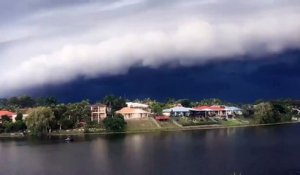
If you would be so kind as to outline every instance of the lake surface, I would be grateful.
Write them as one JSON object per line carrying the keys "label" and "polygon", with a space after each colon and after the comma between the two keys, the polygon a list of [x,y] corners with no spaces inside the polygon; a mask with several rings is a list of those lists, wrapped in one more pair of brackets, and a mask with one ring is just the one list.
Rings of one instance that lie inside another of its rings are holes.
{"label": "lake surface", "polygon": [[0,139],[0,175],[101,175],[170,175],[202,175],[229,175],[235,172],[244,175],[257,175],[264,174],[268,175],[281,174],[300,174],[300,124],[291,124],[289,125],[273,126],[246,128],[237,128],[209,130],[165,132],[121,135],[94,135],[74,137],[75,142],[69,143],[63,143],[63,138],[55,137],[43,140],[33,139]]}

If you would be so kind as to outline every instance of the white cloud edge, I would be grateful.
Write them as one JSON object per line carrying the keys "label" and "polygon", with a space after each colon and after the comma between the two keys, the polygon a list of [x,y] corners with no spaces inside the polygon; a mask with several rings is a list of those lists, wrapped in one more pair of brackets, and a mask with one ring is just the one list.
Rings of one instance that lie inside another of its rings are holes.
{"label": "white cloud edge", "polygon": [[[20,29],[15,31],[22,34],[19,38],[37,34],[42,37],[27,41],[28,46],[23,47],[17,44],[10,47],[2,52],[4,66],[15,65],[8,70],[0,70],[1,76],[0,84],[6,84],[0,87],[0,95],[4,95],[28,88],[49,84],[55,84],[69,82],[81,75],[88,78],[107,75],[115,75],[124,73],[130,68],[138,64],[145,67],[157,67],[161,65],[176,62],[181,66],[187,66],[195,64],[202,64],[208,61],[233,57],[254,53],[258,50],[267,54],[281,52],[289,48],[300,48],[300,43],[300,20],[299,6],[272,6],[258,13],[250,12],[234,18],[229,14],[225,16],[205,14],[193,12],[183,17],[171,10],[157,9],[149,9],[149,12],[138,12],[137,15],[148,17],[149,21],[144,21],[133,15],[113,17],[109,20],[100,20],[103,25],[96,25],[95,29],[86,28],[82,33],[78,32],[64,34],[61,30],[56,31],[54,26],[54,33],[59,36],[47,37],[47,33],[41,31],[45,25],[41,23],[41,30],[34,27],[30,28],[26,23],[30,23],[30,19],[18,25],[29,30],[22,33]],[[132,5],[147,2],[143,1],[133,1],[117,5],[111,4],[107,7],[118,10]],[[37,14],[32,21],[37,22],[45,19],[45,15]],[[57,15],[47,12],[47,19],[54,19]],[[174,15],[174,20],[164,21],[164,19]],[[99,27],[105,25],[110,33]],[[157,14],[164,14],[162,20],[158,18]],[[119,28],[122,24],[127,24],[123,29]],[[2,41],[8,41],[9,37],[4,40],[2,36]],[[69,8],[65,13],[70,13]],[[54,41],[59,41],[56,46]],[[19,59],[24,54],[25,58]],[[34,51],[40,47],[40,51]],[[188,6],[184,8],[194,8]],[[64,8],[59,10],[64,12]],[[139,24],[144,26],[139,28]],[[91,31],[87,34],[83,32]],[[219,1],[212,2],[217,4]],[[179,8],[178,10],[187,10]]]}

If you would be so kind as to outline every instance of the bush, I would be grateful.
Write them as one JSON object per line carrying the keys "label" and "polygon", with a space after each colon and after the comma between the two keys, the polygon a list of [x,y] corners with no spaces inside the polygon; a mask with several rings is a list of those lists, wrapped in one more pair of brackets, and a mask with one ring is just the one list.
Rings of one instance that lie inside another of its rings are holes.
{"label": "bush", "polygon": [[13,124],[13,130],[16,131],[22,131],[26,130],[27,127],[26,126],[25,122],[21,121],[22,120],[18,120],[14,123]]}
{"label": "bush", "polygon": [[106,130],[111,131],[123,131],[125,128],[126,123],[123,116],[119,114],[116,115],[112,117],[108,117],[103,120],[103,123]]}
{"label": "bush", "polygon": [[89,121],[88,123],[87,121],[86,127],[91,128],[101,128],[101,124],[99,124],[95,121]]}
{"label": "bush", "polygon": [[0,133],[3,133],[4,131],[4,129],[2,125],[0,127]]}
{"label": "bush", "polygon": [[17,113],[17,115],[15,119],[17,121],[22,121],[23,119],[23,114],[21,113]]}
{"label": "bush", "polygon": [[73,121],[68,119],[64,119],[63,121],[62,119],[62,129],[72,129],[74,126],[74,122]]}
{"label": "bush", "polygon": [[254,111],[254,118],[256,123],[262,124],[271,123],[284,122],[291,121],[292,117],[290,110],[285,106],[280,104],[273,104],[269,102],[265,102],[267,103],[260,103],[255,106]]}
{"label": "bush", "polygon": [[13,130],[13,123],[8,121],[5,121],[3,122],[4,132],[9,133],[7,132],[12,132]]}

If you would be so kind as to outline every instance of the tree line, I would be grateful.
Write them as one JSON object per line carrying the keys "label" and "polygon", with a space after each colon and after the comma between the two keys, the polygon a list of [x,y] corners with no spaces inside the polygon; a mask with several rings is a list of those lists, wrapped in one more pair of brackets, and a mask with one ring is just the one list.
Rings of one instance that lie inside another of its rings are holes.
{"label": "tree line", "polygon": [[[90,100],[84,100],[80,102],[64,104],[65,103],[59,103],[57,99],[53,97],[37,98],[33,98],[29,96],[21,96],[6,99],[4,98],[0,99],[0,110],[8,110],[17,113],[16,122],[13,123],[8,117],[2,115],[2,123],[0,126],[0,132],[13,132],[29,130],[34,134],[46,133],[55,130],[64,130],[82,127],[87,130],[90,128],[101,127],[96,122],[91,121]],[[151,110],[154,115],[162,115],[163,109],[174,107],[174,105],[179,104],[185,107],[193,107],[201,105],[219,105],[236,106],[242,108],[244,113],[243,117],[247,118],[251,118],[253,122],[258,124],[271,123],[290,121],[293,116],[298,116],[293,109],[300,107],[300,101],[288,100],[266,101],[260,100],[252,104],[236,104],[225,102],[219,99],[214,98],[210,99],[204,99],[200,101],[194,101],[187,99],[180,99],[178,100],[171,98],[166,99],[164,103],[148,98],[141,100],[137,99],[132,101],[148,104]],[[121,115],[114,115],[114,112],[126,106],[126,99],[112,95],[108,95],[97,102],[111,106],[111,111],[114,117],[109,116],[100,124],[108,130],[113,131],[120,131],[124,130],[126,123],[124,119]],[[25,121],[23,118],[21,110],[28,107],[29,111],[29,115]]]}

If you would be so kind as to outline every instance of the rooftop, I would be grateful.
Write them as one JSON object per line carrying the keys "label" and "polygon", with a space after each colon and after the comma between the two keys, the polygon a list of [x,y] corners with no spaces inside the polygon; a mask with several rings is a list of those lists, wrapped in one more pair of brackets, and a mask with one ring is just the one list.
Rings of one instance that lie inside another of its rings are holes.
{"label": "rooftop", "polygon": [[116,111],[116,113],[125,114],[130,114],[139,113],[137,114],[145,113],[143,114],[150,113],[141,109],[132,108],[128,107],[125,107],[120,110]]}
{"label": "rooftop", "polygon": [[9,111],[3,110],[1,111],[0,112],[0,116],[5,116],[5,115],[9,117],[13,116],[15,113]]}

